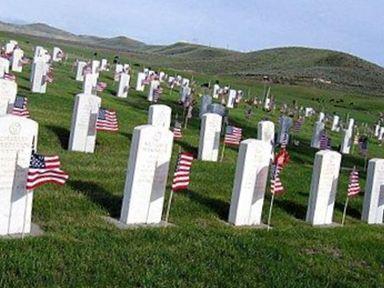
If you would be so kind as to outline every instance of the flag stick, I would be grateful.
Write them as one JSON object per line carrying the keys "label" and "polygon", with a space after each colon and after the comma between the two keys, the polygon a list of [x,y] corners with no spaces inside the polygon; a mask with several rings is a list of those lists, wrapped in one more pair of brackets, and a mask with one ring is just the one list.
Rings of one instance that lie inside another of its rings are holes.
{"label": "flag stick", "polygon": [[342,226],[344,226],[346,216],[347,208],[349,201],[349,197],[347,196],[344,207],[342,221]]}
{"label": "flag stick", "polygon": [[184,129],[187,129],[188,119],[188,113],[187,111],[184,123]]}
{"label": "flag stick", "polygon": [[24,216],[22,232],[22,239],[24,239],[25,235],[25,227],[27,219],[26,220],[27,216],[27,212],[28,198],[28,192],[30,191],[26,190],[25,201],[24,206],[25,204],[24,212]]}
{"label": "flag stick", "polygon": [[220,162],[222,162],[224,157],[225,149],[226,146],[227,145],[223,144],[222,152],[221,153]]}
{"label": "flag stick", "polygon": [[272,211],[275,195],[276,194],[272,194],[272,195],[269,211],[268,220],[267,224],[268,228],[268,232],[271,229],[271,225],[270,227],[271,221]]}
{"label": "flag stick", "polygon": [[169,216],[171,205],[172,200],[174,192],[172,188],[171,191],[167,206],[167,209],[165,218],[165,222],[168,222]]}
{"label": "flag stick", "polygon": [[[165,222],[168,222],[170,210],[173,196],[174,192],[172,188],[170,194],[170,195],[167,206],[166,214],[165,218]],[[178,154],[180,154],[182,150],[181,146],[179,144]],[[177,162],[176,165],[175,170],[178,164]]]}
{"label": "flag stick", "polygon": [[368,159],[368,155],[365,155],[364,164],[364,171],[365,173],[367,169]]}

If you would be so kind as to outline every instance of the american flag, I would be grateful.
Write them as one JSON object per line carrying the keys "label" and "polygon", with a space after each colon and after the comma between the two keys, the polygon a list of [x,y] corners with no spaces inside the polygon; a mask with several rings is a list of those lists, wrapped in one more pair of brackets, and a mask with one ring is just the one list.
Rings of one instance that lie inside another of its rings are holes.
{"label": "american flag", "polygon": [[351,173],[349,178],[348,189],[348,197],[352,197],[355,196],[360,193],[361,189],[360,188],[359,179],[359,175],[358,171],[354,168]]}
{"label": "american flag", "polygon": [[28,99],[26,97],[18,96],[17,96],[15,100],[13,108],[11,114],[14,115],[29,118],[30,116],[29,112],[27,108]]}
{"label": "american flag", "polygon": [[174,137],[175,140],[179,140],[183,138],[181,126],[181,123],[175,123],[175,125],[173,129],[173,133]]}
{"label": "american flag", "polygon": [[163,89],[159,86],[153,90],[153,98],[155,102],[157,102],[161,96],[163,92]]}
{"label": "american flag", "polygon": [[48,83],[52,83],[53,81],[53,74],[51,73],[47,73],[47,74],[43,76],[43,83],[47,82]]}
{"label": "american flag", "polygon": [[224,140],[224,144],[227,145],[233,145],[237,146],[240,144],[242,137],[242,129],[234,126],[227,126]]}
{"label": "american flag", "polygon": [[30,164],[28,172],[27,181],[27,190],[32,190],[44,184],[49,183],[54,183],[58,184],[63,185],[69,177],[69,175],[60,169],[61,164],[60,161],[59,156],[45,156],[37,154],[33,152],[31,157]]}
{"label": "american flag", "polygon": [[92,73],[92,68],[90,64],[86,64],[88,65],[84,66],[83,71],[84,76],[85,74],[89,74]]}
{"label": "american flag", "polygon": [[366,136],[363,136],[359,137],[359,151],[362,156],[367,156],[368,152],[368,137]]}
{"label": "american flag", "polygon": [[149,85],[151,81],[155,79],[156,77],[156,75],[154,74],[150,75],[147,75],[143,81],[142,79],[142,85]]}
{"label": "american flag", "polygon": [[288,144],[289,134],[287,133],[282,133],[280,136],[280,142],[281,148],[286,148]]}
{"label": "american flag", "polygon": [[358,145],[359,143],[359,141],[360,137],[358,131],[354,136],[353,143],[354,145]]}
{"label": "american flag", "polygon": [[176,170],[174,174],[172,185],[172,189],[174,192],[176,191],[188,189],[188,188],[190,181],[190,176],[191,168],[193,160],[194,159],[192,153],[182,152],[179,155]]}
{"label": "american flag", "polygon": [[284,193],[284,188],[281,181],[280,177],[280,173],[282,169],[282,166],[274,164],[275,165],[272,165],[271,177],[270,186],[271,190],[271,194],[276,195],[280,195]]}
{"label": "american flag", "polygon": [[294,121],[293,132],[297,134],[298,133],[301,131],[302,126],[304,122],[304,118],[302,117],[298,118],[295,122]]}
{"label": "american flag", "polygon": [[115,111],[110,111],[106,109],[102,108],[99,109],[98,118],[96,124],[97,131],[110,131],[115,132],[119,130],[117,118],[116,113]]}
{"label": "american flag", "polygon": [[16,76],[14,74],[8,73],[4,73],[3,78],[3,79],[12,81],[16,81]]}
{"label": "american flag", "polygon": [[331,148],[330,141],[330,137],[329,139],[325,132],[322,132],[320,136],[320,150],[328,150]]}
{"label": "american flag", "polygon": [[284,168],[288,163],[290,160],[290,156],[288,152],[285,148],[281,148],[277,155],[276,156],[274,161],[274,165],[277,165],[280,169],[280,170]]}
{"label": "american flag", "polygon": [[102,92],[106,89],[107,85],[105,82],[97,82],[96,87],[96,91],[98,92]]}

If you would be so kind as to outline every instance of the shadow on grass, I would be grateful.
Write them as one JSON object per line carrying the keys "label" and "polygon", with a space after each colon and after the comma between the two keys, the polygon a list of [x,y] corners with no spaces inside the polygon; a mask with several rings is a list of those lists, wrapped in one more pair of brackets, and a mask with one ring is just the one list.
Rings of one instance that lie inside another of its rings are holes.
{"label": "shadow on grass", "polygon": [[127,138],[131,141],[132,139],[132,133],[122,132],[119,133],[119,134]]}
{"label": "shadow on grass", "polygon": [[63,127],[49,125],[49,126],[46,127],[53,132],[58,138],[60,142],[61,147],[65,150],[69,149],[68,148],[69,138],[70,132],[67,128],[63,128]]}
{"label": "shadow on grass", "polygon": [[229,212],[229,203],[219,199],[210,198],[193,191],[189,190],[187,195],[191,200],[200,204],[208,208],[218,215],[221,220],[223,220],[227,221]]}
{"label": "shadow on grass", "polygon": [[[356,219],[360,220],[361,218],[361,211],[352,207],[350,204],[347,208],[347,213],[346,211],[347,216],[349,216]],[[335,202],[335,209],[340,210],[338,211],[343,212],[344,208],[344,203],[341,203]],[[355,200],[353,199],[353,197],[351,201]]]}
{"label": "shadow on grass", "polygon": [[307,208],[306,206],[299,204],[290,200],[284,199],[276,199],[275,201],[275,205],[280,208],[286,211],[286,213],[295,217],[296,219],[304,221],[306,216]]}
{"label": "shadow on grass", "polygon": [[195,158],[197,158],[198,152],[198,148],[193,146],[186,142],[182,141],[175,141],[174,144],[175,146],[178,145],[182,148],[182,151],[188,152],[193,154]]}
{"label": "shadow on grass", "polygon": [[87,197],[93,202],[108,211],[109,215],[114,218],[119,218],[121,210],[122,198],[118,196],[113,195],[109,192],[99,185],[93,182],[89,181],[76,180],[74,181],[69,181],[70,186],[75,190],[79,192]]}

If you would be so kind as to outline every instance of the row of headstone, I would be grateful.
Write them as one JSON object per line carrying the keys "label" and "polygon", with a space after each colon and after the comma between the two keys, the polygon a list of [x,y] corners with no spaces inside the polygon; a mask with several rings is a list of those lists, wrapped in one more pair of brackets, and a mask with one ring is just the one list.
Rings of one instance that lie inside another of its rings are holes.
{"label": "row of headstone", "polygon": [[[237,162],[235,178],[233,188],[228,222],[238,226],[248,226],[261,224],[262,211],[268,176],[270,161],[269,152],[271,149],[271,144],[261,140],[249,139],[241,142]],[[341,160],[341,154],[334,151],[323,150],[316,153],[315,157],[306,217],[306,221],[312,225],[333,225],[333,215],[338,183]],[[384,159],[373,159],[369,161],[362,216],[362,220],[370,224],[383,224],[384,200]]]}

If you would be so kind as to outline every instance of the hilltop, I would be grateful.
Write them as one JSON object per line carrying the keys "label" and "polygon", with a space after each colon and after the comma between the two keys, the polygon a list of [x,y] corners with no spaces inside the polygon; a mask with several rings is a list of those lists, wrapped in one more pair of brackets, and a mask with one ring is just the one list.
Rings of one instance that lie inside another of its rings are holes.
{"label": "hilltop", "polygon": [[114,50],[120,53],[131,53],[148,61],[150,65],[171,67],[175,69],[227,76],[235,76],[248,79],[261,80],[265,75],[269,76],[274,83],[297,85],[298,84],[313,85],[353,90],[363,93],[373,93],[382,95],[384,88],[384,68],[380,66],[355,56],[345,53],[331,50],[297,47],[288,47],[269,49],[246,53],[196,44],[181,42],[170,45],[149,45],[143,42],[123,36],[107,38],[85,35],[77,35],[41,23],[20,25],[0,22],[0,30],[14,33],[30,35],[37,37],[74,42],[83,45]]}

